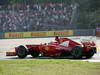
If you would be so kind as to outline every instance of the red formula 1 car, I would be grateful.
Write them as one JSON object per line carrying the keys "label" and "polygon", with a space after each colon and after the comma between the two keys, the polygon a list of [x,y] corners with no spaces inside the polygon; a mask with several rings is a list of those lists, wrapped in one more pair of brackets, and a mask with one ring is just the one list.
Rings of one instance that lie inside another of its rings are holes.
{"label": "red formula 1 car", "polygon": [[60,37],[56,36],[55,38],[55,42],[53,42],[42,44],[35,44],[37,45],[33,44],[29,44],[25,46],[21,45],[17,47],[16,46],[14,51],[12,51],[6,52],[6,56],[18,56],[20,58],[24,58],[28,55],[31,55],[33,57],[37,57],[41,54],[43,56],[69,56],[69,55],[73,57],[74,58],[78,58],[76,59],[81,58],[84,56],[87,58],[91,58],[96,52],[96,45],[93,41],[87,40],[85,40],[80,43],[79,43],[68,38],[62,37]]}

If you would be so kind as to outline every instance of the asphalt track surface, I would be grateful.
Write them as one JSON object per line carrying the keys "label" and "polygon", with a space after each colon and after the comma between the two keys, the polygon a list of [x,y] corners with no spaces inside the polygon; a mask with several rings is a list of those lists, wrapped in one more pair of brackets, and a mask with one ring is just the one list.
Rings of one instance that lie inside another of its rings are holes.
{"label": "asphalt track surface", "polygon": [[[30,44],[34,44],[47,43],[53,41],[54,41],[54,37],[50,37],[52,38],[34,38],[20,39],[1,39],[0,42],[0,60],[10,60],[8,59],[13,60],[20,59],[16,56],[11,56],[7,57],[5,54],[5,52],[10,50],[17,46],[21,45]],[[50,57],[41,57],[41,56],[37,58],[33,58],[29,55],[24,59],[62,59],[75,60],[75,61],[79,60],[83,61],[96,62],[100,62],[100,46],[99,48],[100,44],[100,38],[92,37],[96,40],[97,46],[97,50],[98,48],[97,53],[98,54],[96,54],[90,59],[83,59],[85,58],[81,59],[76,59],[78,60],[73,59],[70,57],[58,57],[54,58]],[[68,37],[78,42],[80,42],[80,38],[87,38],[85,37],[82,36],[78,37]],[[88,36],[87,37],[88,39]]]}

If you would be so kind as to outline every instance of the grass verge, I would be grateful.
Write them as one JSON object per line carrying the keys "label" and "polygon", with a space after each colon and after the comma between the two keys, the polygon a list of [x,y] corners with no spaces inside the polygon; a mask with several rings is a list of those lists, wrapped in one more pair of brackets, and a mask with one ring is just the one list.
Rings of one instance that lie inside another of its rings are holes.
{"label": "grass verge", "polygon": [[23,60],[17,59],[19,60],[0,60],[0,75],[99,75],[100,73],[100,63],[94,63],[82,61],[73,61],[65,59],[31,59],[33,60],[27,59],[21,59]]}

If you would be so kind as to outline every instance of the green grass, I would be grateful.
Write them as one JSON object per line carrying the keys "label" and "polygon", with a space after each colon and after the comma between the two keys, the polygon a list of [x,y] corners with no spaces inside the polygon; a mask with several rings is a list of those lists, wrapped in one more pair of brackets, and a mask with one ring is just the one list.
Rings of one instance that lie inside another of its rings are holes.
{"label": "green grass", "polygon": [[16,60],[0,60],[0,75],[99,75],[100,73],[100,63],[93,63],[82,61],[73,61],[65,59],[20,59]]}

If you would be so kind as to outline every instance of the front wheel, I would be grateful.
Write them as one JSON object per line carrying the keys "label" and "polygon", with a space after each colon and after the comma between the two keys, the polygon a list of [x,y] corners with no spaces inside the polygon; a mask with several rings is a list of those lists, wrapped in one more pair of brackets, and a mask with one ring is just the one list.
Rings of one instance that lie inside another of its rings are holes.
{"label": "front wheel", "polygon": [[73,58],[77,59],[82,58],[83,52],[83,48],[80,46],[77,46],[73,47],[73,48],[71,52],[72,57],[73,55]]}
{"label": "front wheel", "polygon": [[28,54],[28,53],[27,49],[23,46],[22,45],[18,47],[16,51],[17,56],[20,58],[25,58]]}

